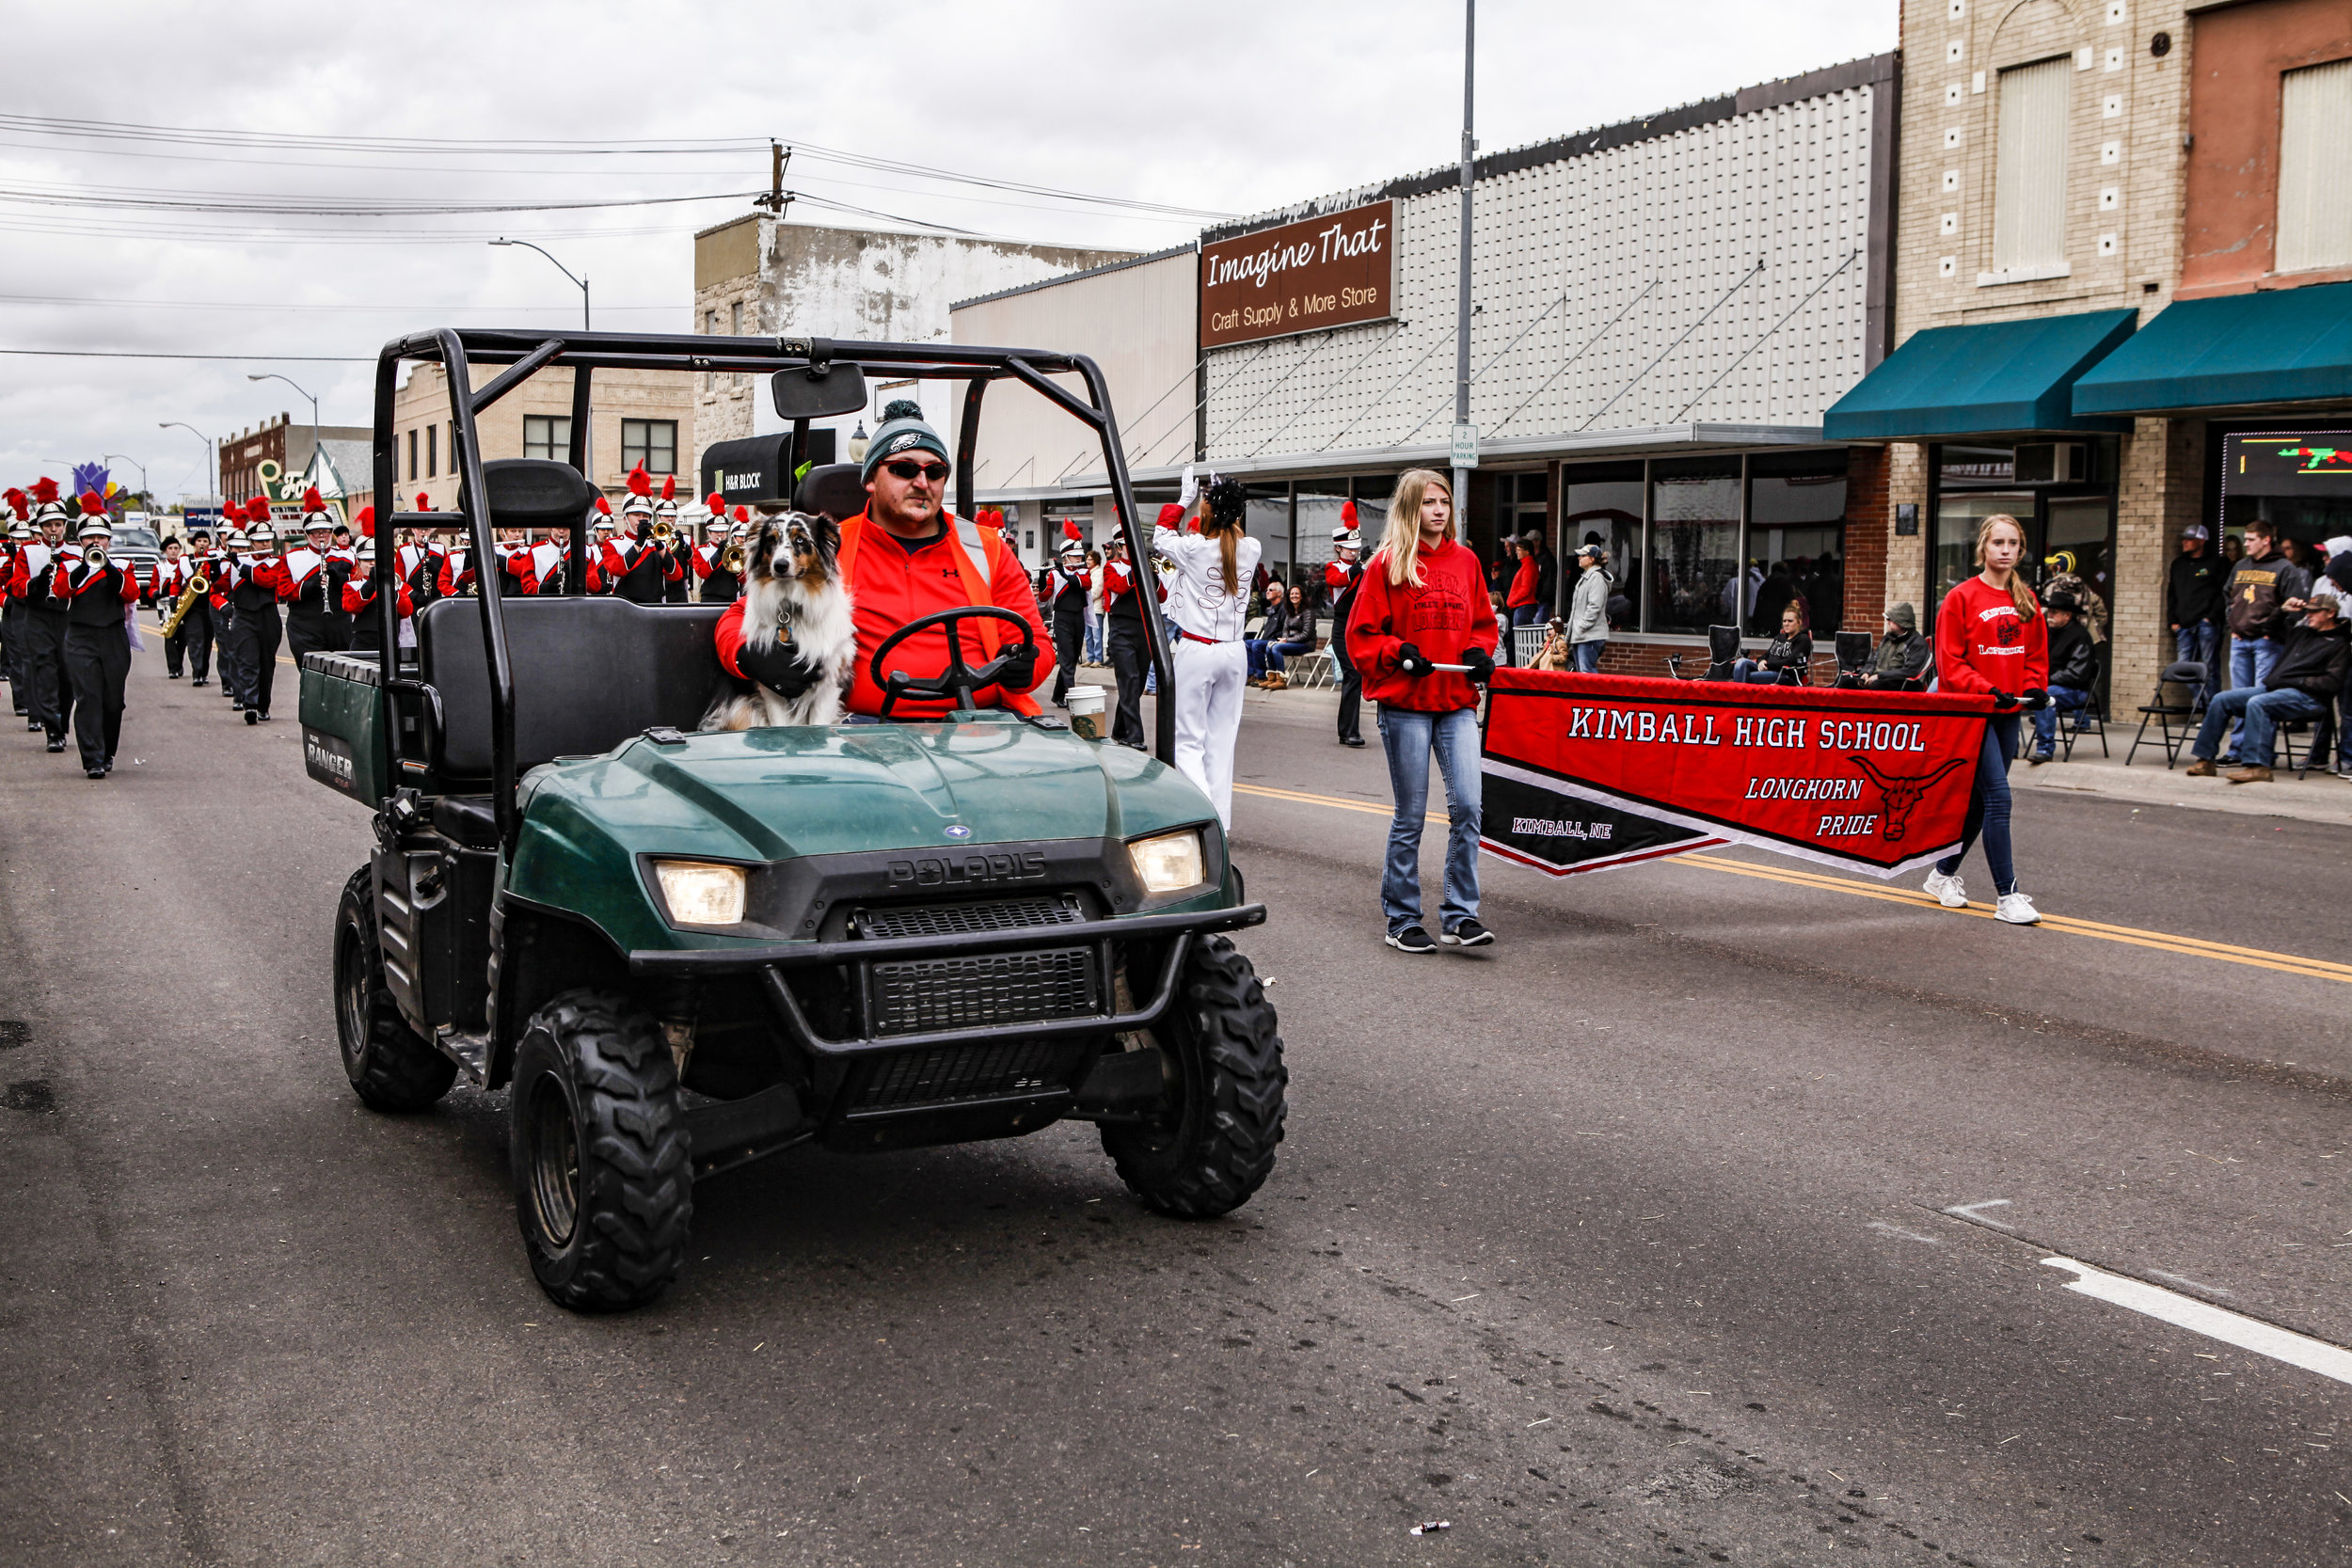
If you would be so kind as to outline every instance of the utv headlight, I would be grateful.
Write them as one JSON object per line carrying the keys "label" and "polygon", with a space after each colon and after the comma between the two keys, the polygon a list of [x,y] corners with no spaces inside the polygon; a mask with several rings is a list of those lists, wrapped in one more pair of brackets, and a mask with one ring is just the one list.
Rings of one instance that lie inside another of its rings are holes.
{"label": "utv headlight", "polygon": [[745,912],[747,879],[742,867],[691,862],[656,861],[655,869],[672,924],[682,926],[726,926],[741,923]]}
{"label": "utv headlight", "polygon": [[1148,894],[1166,894],[1196,886],[1206,880],[1202,834],[1196,828],[1130,842],[1128,847],[1135,868]]}

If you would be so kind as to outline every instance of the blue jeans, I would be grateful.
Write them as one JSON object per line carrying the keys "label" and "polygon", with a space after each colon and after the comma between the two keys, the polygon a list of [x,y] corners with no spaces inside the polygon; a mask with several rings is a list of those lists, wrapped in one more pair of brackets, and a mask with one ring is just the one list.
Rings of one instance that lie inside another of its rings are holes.
{"label": "blue jeans", "polygon": [[1780,684],[1783,678],[1781,672],[1765,668],[1759,661],[1742,657],[1733,662],[1731,678],[1735,681],[1756,684]]}
{"label": "blue jeans", "polygon": [[1103,622],[1100,616],[1087,620],[1086,624],[1085,645],[1085,662],[1091,664],[1102,664],[1104,657]]}
{"label": "blue jeans", "polygon": [[2055,685],[2046,689],[2050,701],[2049,705],[2035,712],[2031,717],[2039,749],[2046,754],[2054,750],[2060,716],[2075,713],[2086,706],[2090,699],[2089,691]]}
{"label": "blue jeans", "polygon": [[1421,924],[1420,848],[1426,815],[1429,760],[1434,751],[1449,799],[1449,828],[1440,927],[1448,931],[1476,915],[1479,904],[1478,858],[1481,831],[1481,739],[1475,709],[1464,708],[1438,713],[1379,705],[1376,720],[1391,777],[1395,811],[1389,835],[1381,890],[1383,911],[1389,934]]}
{"label": "blue jeans", "polygon": [[1575,671],[1579,673],[1595,673],[1599,672],[1601,655],[1607,644],[1605,639],[1572,643],[1570,650]]}
{"label": "blue jeans", "polygon": [[[2274,639],[2233,639],[2231,643],[2229,662],[2229,690],[2260,690],[2275,664],[2280,647]],[[2235,756],[2242,754],[2242,738],[2231,746],[2230,754]]]}
{"label": "blue jeans", "polygon": [[1965,853],[1981,834],[1985,856],[1994,879],[1996,894],[2005,895],[2016,890],[2010,834],[2011,796],[2006,773],[2018,753],[2019,718],[2013,713],[1994,716],[1988,724],[1972,789],[1959,850],[1936,864],[1935,870],[1946,876],[1957,875]]}
{"label": "blue jeans", "polygon": [[2315,719],[2327,712],[2324,704],[2297,689],[2260,690],[2250,688],[2235,688],[2219,695],[2208,707],[2200,734],[2192,746],[2192,754],[2205,761],[2217,758],[2222,736],[2233,721],[2244,719],[2239,746],[2240,760],[2247,765],[2267,768],[2273,765],[2276,729],[2280,721]]}
{"label": "blue jeans", "polygon": [[2217,687],[2216,658],[2220,640],[2220,628],[2217,623],[2202,622],[2181,626],[2174,634],[2177,662],[2195,662],[2205,667],[2207,673],[2201,699],[2209,704]]}

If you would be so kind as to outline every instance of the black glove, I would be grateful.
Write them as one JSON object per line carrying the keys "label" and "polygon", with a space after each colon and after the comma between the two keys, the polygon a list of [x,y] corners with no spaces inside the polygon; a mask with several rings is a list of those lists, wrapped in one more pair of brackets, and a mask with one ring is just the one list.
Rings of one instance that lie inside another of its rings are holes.
{"label": "black glove", "polygon": [[789,700],[803,694],[817,683],[820,673],[801,659],[797,646],[788,640],[782,640],[763,649],[747,642],[739,650],[737,661],[743,674]]}
{"label": "black glove", "polygon": [[1991,692],[1995,710],[2004,712],[2016,708],[2019,705],[2019,699],[2004,691],[1995,689]]}
{"label": "black glove", "polygon": [[2022,695],[2022,704],[2026,711],[2038,711],[2050,705],[2050,698],[2045,689],[2027,689]]}
{"label": "black glove", "polygon": [[1396,657],[1399,673],[1411,678],[1430,673],[1431,665],[1415,644],[1408,641],[1400,644]]}
{"label": "black glove", "polygon": [[998,683],[1004,689],[1025,693],[1037,684],[1037,666],[1040,649],[1035,642],[1015,643],[1005,649],[1000,657],[1005,664]]}
{"label": "black glove", "polygon": [[1493,676],[1495,666],[1492,655],[1481,649],[1472,648],[1464,653],[1463,661],[1467,666],[1468,678],[1474,683],[1482,685],[1489,684]]}

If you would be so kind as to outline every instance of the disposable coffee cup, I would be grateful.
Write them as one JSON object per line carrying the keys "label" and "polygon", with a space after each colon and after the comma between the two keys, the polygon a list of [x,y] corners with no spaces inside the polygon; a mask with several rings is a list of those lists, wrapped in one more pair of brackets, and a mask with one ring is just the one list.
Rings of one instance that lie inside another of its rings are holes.
{"label": "disposable coffee cup", "polygon": [[1090,685],[1073,685],[1065,693],[1065,705],[1073,732],[1092,741],[1104,738],[1102,717],[1105,709],[1106,693],[1102,687]]}

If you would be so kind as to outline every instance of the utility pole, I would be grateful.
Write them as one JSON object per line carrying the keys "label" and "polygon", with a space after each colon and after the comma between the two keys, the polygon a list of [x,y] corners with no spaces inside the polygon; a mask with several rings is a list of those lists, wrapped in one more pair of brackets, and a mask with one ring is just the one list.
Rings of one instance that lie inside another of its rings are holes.
{"label": "utility pole", "polygon": [[771,138],[771,189],[767,195],[754,198],[754,204],[770,212],[782,221],[793,197],[785,191],[783,182],[792,150]]}
{"label": "utility pole", "polygon": [[1460,223],[1454,420],[1452,444],[1453,499],[1457,530],[1467,530],[1469,472],[1477,466],[1476,433],[1470,423],[1471,299],[1472,193],[1476,143],[1473,136],[1475,0],[1465,0],[1464,102],[1460,156]]}

